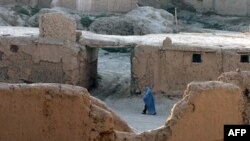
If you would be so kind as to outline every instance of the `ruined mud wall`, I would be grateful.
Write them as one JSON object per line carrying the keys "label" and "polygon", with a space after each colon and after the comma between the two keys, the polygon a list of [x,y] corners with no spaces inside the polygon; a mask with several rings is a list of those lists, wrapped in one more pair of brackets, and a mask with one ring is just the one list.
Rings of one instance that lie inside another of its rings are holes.
{"label": "ruined mud wall", "polygon": [[[170,127],[172,134],[169,141],[179,141],[183,139],[191,141],[198,140],[208,141],[215,140],[223,140],[224,136],[224,124],[243,124],[243,99],[239,87],[225,83],[215,82],[211,82],[201,82],[203,83],[195,82],[189,84],[185,92],[184,97],[180,102],[175,105],[169,119],[165,125]],[[191,133],[187,131],[195,131]]]}
{"label": "ruined mud wall", "polygon": [[[238,49],[221,49],[216,47],[212,48],[197,47],[191,45],[187,46],[183,45],[177,46],[171,44],[167,47],[140,46],[140,45],[135,48],[132,54],[131,89],[132,93],[142,93],[144,88],[147,86],[151,86],[154,92],[159,94],[160,93],[170,95],[181,95],[186,85],[192,81],[201,81],[216,80],[219,75],[224,72],[236,70],[237,67],[243,70],[250,70],[249,62],[249,58],[245,62],[241,62],[242,56],[244,60],[244,55],[249,55],[249,49],[240,49],[240,53]],[[200,62],[195,62],[199,60],[200,55]]]}
{"label": "ruined mud wall", "polygon": [[214,81],[208,82],[194,82],[189,84],[185,92],[183,99],[176,104],[175,104],[169,117],[166,121],[165,125],[157,129],[150,131],[142,133],[138,135],[131,133],[126,133],[116,132],[116,141],[122,141],[126,140],[133,141],[183,141],[181,140],[190,141],[223,141],[224,135],[223,129],[225,124],[244,124],[243,119],[243,100],[240,88],[236,85]]}
{"label": "ruined mud wall", "polygon": [[17,141],[28,140],[63,140],[106,141],[122,141],[126,140],[131,141],[179,141],[184,139],[187,141],[200,141],[223,140],[223,128],[225,124],[244,124],[243,117],[243,108],[244,106],[240,88],[233,84],[214,81],[208,82],[194,82],[188,85],[182,100],[177,103],[173,108],[171,114],[164,125],[157,129],[139,134],[134,134],[126,124],[111,112],[105,104],[94,98],[89,95],[86,89],[79,87],[69,85],[51,84],[0,84],[0,126],[1,124],[0,133],[1,140],[13,140]]}
{"label": "ruined mud wall", "polygon": [[33,84],[29,85],[21,84],[1,84],[0,85],[0,126],[1,124],[0,132],[0,140],[13,141],[35,140],[38,141],[70,141],[68,140],[77,141],[111,141],[105,138],[112,138],[114,130],[117,130],[116,126],[127,125],[117,131],[131,131],[127,124],[120,120],[107,110],[107,107],[94,98],[89,95],[87,90],[83,88],[68,85],[50,84]]}
{"label": "ruined mud wall", "polygon": [[[95,85],[97,73],[97,56],[94,49],[88,49],[78,44],[77,38],[78,34],[76,32],[76,23],[72,20],[57,13],[51,13],[41,16],[40,23],[40,31],[39,35],[34,33],[34,34],[29,35],[18,33],[24,30],[29,30],[29,28],[7,27],[2,27],[3,33],[0,38],[0,57],[1,61],[0,66],[0,81],[5,82],[14,82],[35,83],[39,82],[48,83],[63,83],[83,86],[87,88]],[[13,30],[13,35],[7,33]]]}
{"label": "ruined mud wall", "polygon": [[218,14],[227,15],[247,16],[249,16],[250,14],[250,0],[237,0],[239,1],[231,0],[179,0],[179,2],[192,7],[198,11],[203,12],[214,12]]}
{"label": "ruined mud wall", "polygon": [[248,71],[240,71],[240,70],[237,72],[230,72],[224,73],[218,77],[218,80],[228,83],[231,83],[236,85],[240,87],[241,89],[242,95],[244,99],[244,121],[246,124],[250,124],[250,72]]}

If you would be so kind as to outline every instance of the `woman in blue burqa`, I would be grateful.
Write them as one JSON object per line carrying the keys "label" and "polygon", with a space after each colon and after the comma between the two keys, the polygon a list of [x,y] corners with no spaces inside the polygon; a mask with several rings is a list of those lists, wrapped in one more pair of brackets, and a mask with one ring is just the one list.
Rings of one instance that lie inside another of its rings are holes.
{"label": "woman in blue burqa", "polygon": [[148,114],[152,115],[156,115],[155,104],[154,105],[154,100],[151,89],[148,87],[146,87],[146,90],[144,95],[143,98],[145,104],[144,109],[142,113],[142,114],[146,114],[147,111],[148,113]]}

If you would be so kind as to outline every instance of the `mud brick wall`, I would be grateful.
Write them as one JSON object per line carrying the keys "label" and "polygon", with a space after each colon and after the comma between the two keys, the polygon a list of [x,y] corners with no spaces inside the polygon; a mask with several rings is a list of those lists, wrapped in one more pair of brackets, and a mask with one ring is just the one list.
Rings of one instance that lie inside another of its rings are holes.
{"label": "mud brick wall", "polygon": [[[6,28],[6,30],[13,30],[14,35],[5,35],[1,36],[0,41],[0,81],[5,82],[11,82],[38,83],[36,82],[45,83],[63,83],[82,86],[88,88],[96,84],[97,68],[97,55],[95,49],[88,49],[84,46],[80,46],[76,38],[76,26],[75,22],[69,18],[57,13],[52,13],[41,16],[40,23],[40,33],[28,35],[15,32],[15,28]],[[21,30],[28,30],[30,28],[19,29]]]}
{"label": "mud brick wall", "polygon": [[112,141],[103,139],[113,137],[113,130],[124,131],[130,132],[131,130],[126,123],[109,111],[105,104],[98,100],[90,96],[88,92],[85,88],[68,85],[52,84],[6,84],[0,83],[0,125],[1,125],[0,132],[0,140],[17,141],[30,140],[45,141],[70,141],[68,140],[77,141]]}
{"label": "mud brick wall", "polygon": [[249,54],[250,50],[247,48],[230,48],[225,47],[220,48],[216,47],[200,47],[195,45],[191,45],[187,46],[183,45],[179,46],[166,43],[162,46],[169,46],[167,47],[158,47],[142,45],[135,47],[132,53],[131,58],[132,71],[131,72],[131,89],[132,93],[142,93],[146,86],[150,86],[154,92],[159,94],[176,95],[182,95],[183,91],[188,83],[195,81],[203,81],[216,80],[218,76],[224,72],[233,71],[239,68],[242,70],[250,70],[249,59]]}

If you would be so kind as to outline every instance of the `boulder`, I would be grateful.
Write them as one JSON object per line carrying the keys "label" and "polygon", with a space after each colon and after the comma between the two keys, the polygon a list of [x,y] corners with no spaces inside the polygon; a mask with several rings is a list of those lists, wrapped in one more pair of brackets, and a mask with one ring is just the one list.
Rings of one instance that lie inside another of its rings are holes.
{"label": "boulder", "polygon": [[0,26],[10,26],[5,20],[0,17]]}
{"label": "boulder", "polygon": [[25,25],[25,21],[22,19],[20,15],[15,12],[15,11],[8,7],[1,7],[0,5],[0,23],[2,23],[2,25],[20,26],[24,26]]}
{"label": "boulder", "polygon": [[166,33],[171,33],[174,31],[173,24],[173,15],[164,10],[160,9],[156,9],[151,7],[138,7],[138,8],[131,11],[124,15],[120,16],[104,17],[96,19],[90,26],[90,30],[95,32],[98,33],[104,34],[125,35],[143,35],[147,34]]}
{"label": "boulder", "polygon": [[135,25],[134,25],[132,20],[127,18],[123,16],[119,17],[111,16],[113,17],[105,17],[99,18],[90,25],[90,31],[92,31],[100,34],[117,35],[131,35],[136,34],[134,30],[135,30]]}
{"label": "boulder", "polygon": [[[33,24],[29,24],[29,21],[30,17],[31,17],[40,11],[40,8],[36,7],[31,7],[27,5],[3,5],[5,6],[0,6],[0,25],[5,25],[10,26],[8,25],[15,26],[33,26]],[[37,28],[38,26],[38,22],[36,26]],[[36,20],[38,21],[37,18]]]}

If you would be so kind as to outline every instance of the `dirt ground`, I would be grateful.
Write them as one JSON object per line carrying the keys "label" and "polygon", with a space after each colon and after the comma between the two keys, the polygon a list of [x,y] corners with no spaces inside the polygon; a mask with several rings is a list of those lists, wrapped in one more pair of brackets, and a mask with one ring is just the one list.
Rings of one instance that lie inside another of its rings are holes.
{"label": "dirt ground", "polygon": [[156,107],[157,115],[145,115],[141,114],[142,111],[144,107],[144,105],[143,101],[141,97],[133,97],[117,99],[105,99],[105,103],[110,107],[112,108],[114,112],[129,124],[129,126],[133,128],[135,132],[139,133],[145,131],[154,129],[159,127],[163,125],[169,115],[173,105],[180,99],[178,98],[169,98],[161,96],[157,96],[156,98],[155,96],[155,103]]}
{"label": "dirt ground", "polygon": [[165,121],[169,114],[172,107],[180,98],[174,97],[170,97],[159,95],[155,95],[155,103],[156,107],[157,115],[153,116],[154,115],[145,115],[141,114],[144,107],[144,103],[141,95],[135,96],[130,96],[130,76],[131,72],[130,57],[130,53],[111,53],[101,49],[99,51],[98,62],[99,86],[91,91],[91,94],[99,98],[105,102],[109,107],[111,107],[114,112],[124,120],[133,128],[135,132],[139,133],[145,131],[157,128],[164,124]]}

